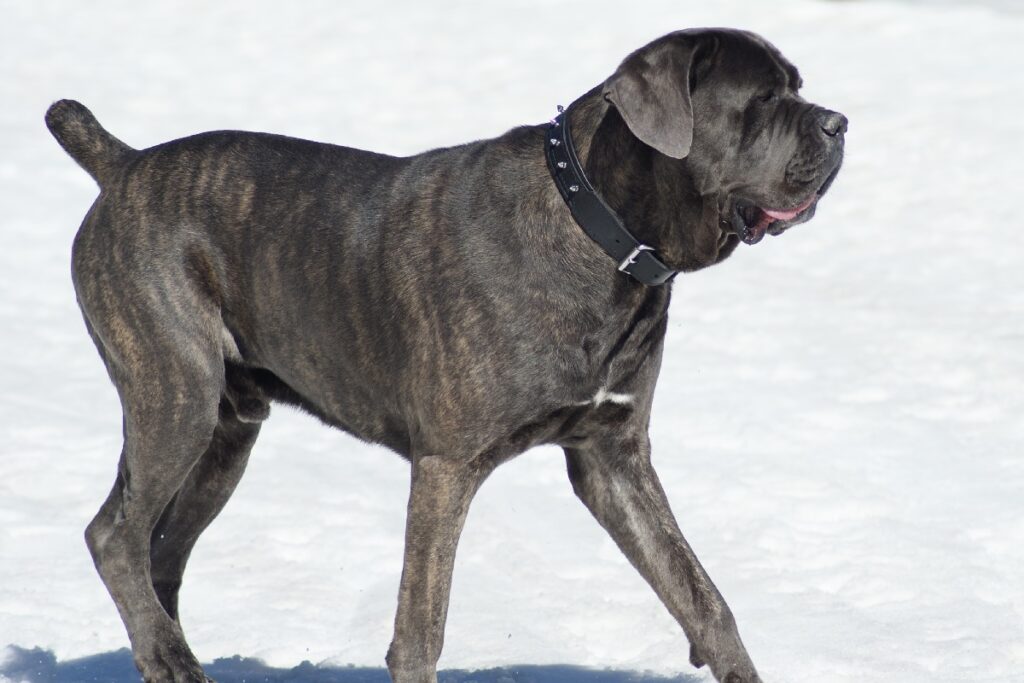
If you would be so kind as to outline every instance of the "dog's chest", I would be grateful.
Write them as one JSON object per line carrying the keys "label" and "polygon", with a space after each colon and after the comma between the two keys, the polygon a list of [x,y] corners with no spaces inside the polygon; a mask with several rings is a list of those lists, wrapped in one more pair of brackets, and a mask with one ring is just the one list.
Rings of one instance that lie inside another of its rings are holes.
{"label": "dog's chest", "polygon": [[495,425],[495,432],[488,436],[501,440],[501,434],[513,433],[512,451],[543,443],[571,444],[617,426],[637,416],[646,419],[660,363],[663,338],[667,324],[668,289],[662,290],[647,290],[639,305],[624,310],[609,312],[603,324],[588,330],[560,348],[552,349],[542,357],[523,359],[524,373],[534,375],[534,385],[522,387],[517,396],[508,396],[503,412],[509,419],[504,423]]}

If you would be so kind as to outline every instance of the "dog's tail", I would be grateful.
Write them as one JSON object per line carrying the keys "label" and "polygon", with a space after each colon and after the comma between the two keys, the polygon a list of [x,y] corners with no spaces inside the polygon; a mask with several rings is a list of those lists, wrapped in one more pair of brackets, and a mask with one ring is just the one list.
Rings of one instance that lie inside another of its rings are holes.
{"label": "dog's tail", "polygon": [[103,187],[136,151],[112,135],[101,126],[93,114],[82,104],[73,100],[59,100],[49,107],[45,116],[46,125],[58,142],[69,155]]}

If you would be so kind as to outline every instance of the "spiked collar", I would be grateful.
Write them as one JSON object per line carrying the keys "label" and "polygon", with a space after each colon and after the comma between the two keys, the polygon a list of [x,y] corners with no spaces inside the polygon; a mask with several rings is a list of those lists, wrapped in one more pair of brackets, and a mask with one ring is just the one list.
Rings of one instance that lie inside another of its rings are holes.
{"label": "spiked collar", "polygon": [[626,229],[621,220],[604,201],[587,179],[574,147],[569,129],[568,119],[563,107],[558,106],[559,115],[551,122],[546,135],[545,150],[548,167],[556,186],[569,208],[574,219],[584,232],[618,263],[618,270],[627,274],[645,285],[659,286],[672,279],[676,272],[669,268],[657,257],[653,248],[640,242]]}

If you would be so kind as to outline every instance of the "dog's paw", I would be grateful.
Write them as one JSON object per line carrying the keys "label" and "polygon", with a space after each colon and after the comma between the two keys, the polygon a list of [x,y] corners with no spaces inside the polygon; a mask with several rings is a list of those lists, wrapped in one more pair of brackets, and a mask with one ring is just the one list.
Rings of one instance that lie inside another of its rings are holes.
{"label": "dog's paw", "polygon": [[698,668],[707,664],[716,680],[722,683],[763,683],[745,652],[741,652],[730,655],[722,656],[722,653],[716,653],[716,657],[701,655],[696,648],[691,647],[690,660],[693,665]]}
{"label": "dog's paw", "polygon": [[727,610],[720,620],[712,624],[707,624],[700,637],[694,639],[691,643],[689,658],[692,665],[697,668],[707,665],[718,682],[723,683],[762,683],[741,641],[733,619]]}
{"label": "dog's paw", "polygon": [[[737,665],[720,667],[715,664],[713,659],[710,667],[715,679],[721,683],[762,683],[761,679],[754,669],[752,664],[744,665]],[[695,668],[700,668],[708,664],[692,645],[691,647],[690,658],[691,663]]]}
{"label": "dog's paw", "polygon": [[207,677],[198,661],[182,640],[171,638],[157,643],[147,654],[137,654],[134,659],[145,683],[213,683],[211,678]]}
{"label": "dog's paw", "polygon": [[755,673],[749,675],[753,677],[746,677],[734,672],[730,672],[723,681],[723,683],[761,683],[761,678]]}

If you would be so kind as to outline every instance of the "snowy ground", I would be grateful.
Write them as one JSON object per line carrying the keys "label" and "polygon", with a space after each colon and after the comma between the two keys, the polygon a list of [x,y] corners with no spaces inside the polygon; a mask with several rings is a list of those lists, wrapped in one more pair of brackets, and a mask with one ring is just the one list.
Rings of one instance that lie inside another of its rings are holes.
{"label": "snowy ground", "polygon": [[[652,422],[655,457],[683,529],[736,613],[747,646],[767,682],[1024,681],[1024,246],[1019,227],[1019,184],[1024,176],[1024,13],[1012,2],[611,2],[508,0],[499,3],[47,2],[0,1],[0,597],[0,644],[43,648],[62,660],[108,653],[128,644],[115,610],[91,566],[80,534],[110,487],[121,439],[117,401],[79,319],[68,273],[70,241],[96,189],[46,133],[41,115],[54,98],[80,98],[117,136],[139,147],[210,128],[265,130],[402,154],[495,134],[520,123],[537,122],[608,75],[627,52],[670,29],[698,25],[734,25],[761,31],[801,68],[807,96],[850,117],[846,166],[813,223],[739,253],[721,267],[677,280],[666,359]],[[196,548],[182,595],[183,618],[192,646],[203,661],[239,654],[289,668],[302,660],[379,667],[389,642],[400,564],[408,468],[396,456],[350,439],[288,409],[275,408],[238,493]],[[572,495],[557,450],[540,448],[496,472],[477,499],[460,547],[443,668],[561,664],[692,673],[681,631]]]}

